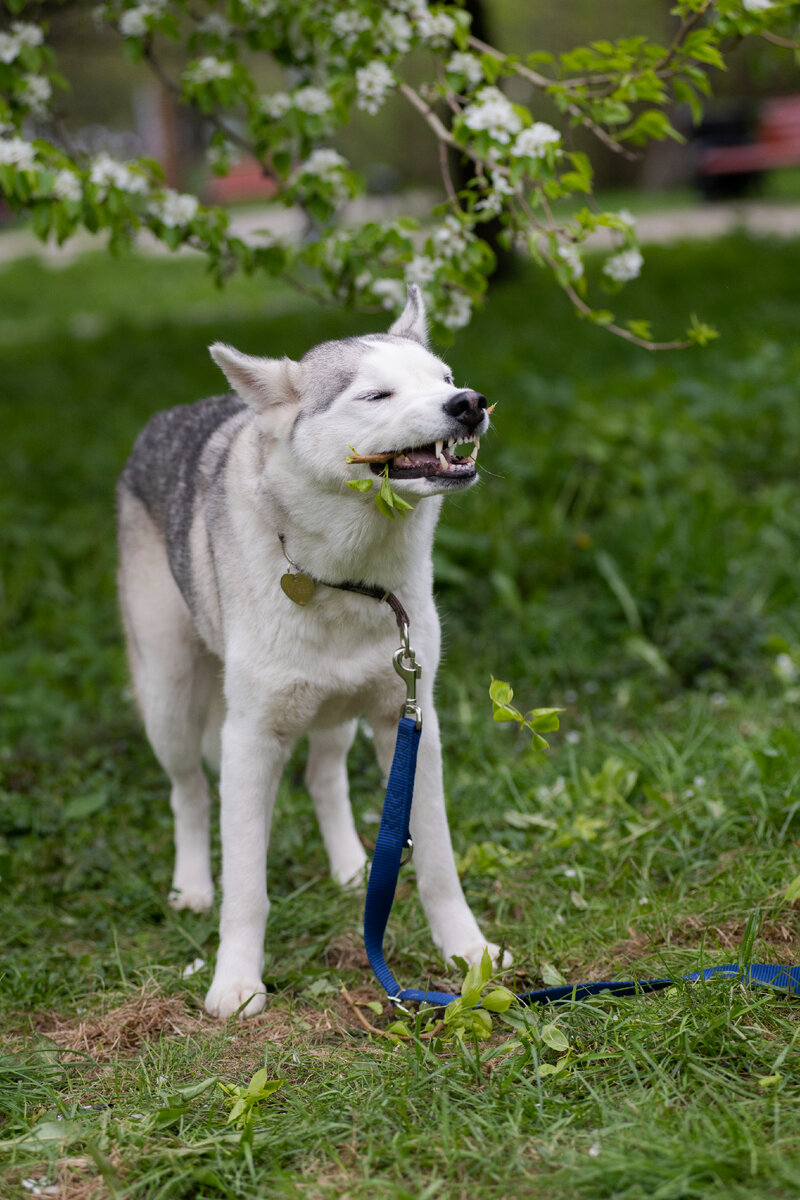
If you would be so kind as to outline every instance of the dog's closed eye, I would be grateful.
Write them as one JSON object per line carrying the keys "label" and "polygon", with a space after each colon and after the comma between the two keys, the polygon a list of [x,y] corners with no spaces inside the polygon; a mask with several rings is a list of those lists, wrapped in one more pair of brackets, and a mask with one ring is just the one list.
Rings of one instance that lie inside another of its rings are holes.
{"label": "dog's closed eye", "polygon": [[395,394],[392,390],[378,392],[366,393],[358,397],[358,399],[370,402],[384,400],[390,398]]}

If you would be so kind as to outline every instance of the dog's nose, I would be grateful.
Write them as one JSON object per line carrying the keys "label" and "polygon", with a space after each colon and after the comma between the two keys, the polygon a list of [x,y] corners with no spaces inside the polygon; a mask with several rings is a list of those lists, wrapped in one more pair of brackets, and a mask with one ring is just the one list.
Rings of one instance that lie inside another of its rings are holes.
{"label": "dog's nose", "polygon": [[460,422],[472,433],[482,422],[487,405],[486,397],[470,388],[457,393],[446,402],[443,407],[446,414],[455,418]]}

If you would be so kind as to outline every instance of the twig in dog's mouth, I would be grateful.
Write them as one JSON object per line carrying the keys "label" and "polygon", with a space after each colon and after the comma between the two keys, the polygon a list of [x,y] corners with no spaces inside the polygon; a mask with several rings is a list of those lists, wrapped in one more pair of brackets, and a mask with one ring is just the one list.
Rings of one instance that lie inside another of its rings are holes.
{"label": "twig in dog's mouth", "polygon": [[365,455],[354,453],[348,456],[346,461],[350,464],[361,463],[368,464],[376,475],[388,466],[388,476],[397,478],[434,477],[449,477],[455,479],[472,477],[476,471],[476,462],[480,446],[480,439],[476,436],[472,442],[472,450],[468,455],[460,456],[456,454],[456,447],[460,444],[457,439],[440,440],[425,446]]}

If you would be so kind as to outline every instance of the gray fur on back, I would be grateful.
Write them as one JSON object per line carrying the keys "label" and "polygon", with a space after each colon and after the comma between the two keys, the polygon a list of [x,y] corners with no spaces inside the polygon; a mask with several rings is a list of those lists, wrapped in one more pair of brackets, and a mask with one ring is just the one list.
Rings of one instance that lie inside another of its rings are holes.
{"label": "gray fur on back", "polygon": [[[203,399],[195,404],[181,406],[157,413],[140,433],[119,482],[143,503],[155,525],[164,537],[170,567],[177,584],[190,606],[193,591],[189,539],[195,508],[199,465],[209,440],[223,424],[247,411],[244,403],[235,393]],[[226,438],[218,456],[223,463],[230,445]],[[239,429],[242,422],[236,421],[231,433]],[[214,473],[222,464],[216,463]]]}

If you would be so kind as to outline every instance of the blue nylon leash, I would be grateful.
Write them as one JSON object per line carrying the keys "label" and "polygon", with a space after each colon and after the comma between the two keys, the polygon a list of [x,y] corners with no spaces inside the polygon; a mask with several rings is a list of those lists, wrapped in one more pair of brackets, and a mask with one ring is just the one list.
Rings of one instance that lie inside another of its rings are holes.
{"label": "blue nylon leash", "polygon": [[[384,934],[393,903],[403,853],[411,844],[409,826],[421,722],[413,687],[419,671],[405,636],[405,649],[395,656],[395,667],[408,684],[410,694],[403,713],[413,712],[413,716],[405,715],[400,718],[394,756],[386,791],[381,820],[368,883],[364,916],[364,940],[370,965],[392,1003],[416,1002],[442,1006],[457,998],[458,994],[401,987],[386,964],[383,948]],[[800,968],[773,964],[724,964],[672,978],[637,981],[601,981],[540,989],[517,995],[522,1004],[530,1006],[570,999],[581,999],[604,992],[620,995],[630,995],[656,991],[669,987],[681,980],[692,981],[720,976],[738,977],[791,994],[800,994]],[[411,668],[405,668],[397,655],[410,656]]]}

